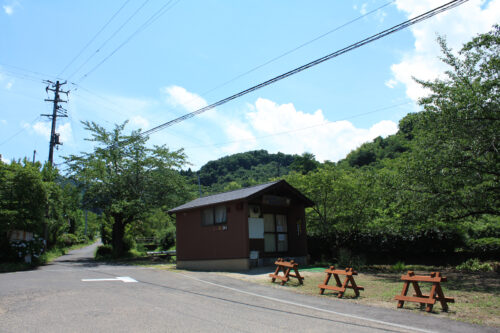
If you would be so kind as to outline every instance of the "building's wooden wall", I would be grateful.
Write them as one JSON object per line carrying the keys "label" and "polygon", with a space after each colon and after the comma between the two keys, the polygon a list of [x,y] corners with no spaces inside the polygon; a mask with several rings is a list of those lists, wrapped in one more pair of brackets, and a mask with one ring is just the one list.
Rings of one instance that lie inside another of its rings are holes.
{"label": "building's wooden wall", "polygon": [[[224,259],[248,258],[249,252],[248,237],[247,206],[242,202],[231,202],[224,205],[229,208],[227,214],[227,223],[208,226],[202,226],[201,221],[201,210],[193,210],[176,214],[177,239],[177,260],[191,260]],[[227,230],[223,230],[225,225]]]}

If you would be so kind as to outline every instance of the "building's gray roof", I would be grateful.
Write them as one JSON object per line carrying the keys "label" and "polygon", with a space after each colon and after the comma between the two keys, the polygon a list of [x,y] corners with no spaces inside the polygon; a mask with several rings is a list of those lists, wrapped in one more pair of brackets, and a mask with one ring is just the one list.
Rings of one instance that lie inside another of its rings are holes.
{"label": "building's gray roof", "polygon": [[[199,207],[208,206],[236,200],[246,199],[279,183],[283,183],[287,185],[292,189],[294,188],[289,185],[283,180],[280,180],[245,188],[231,191],[208,196],[199,198],[172,209],[168,213],[174,213]],[[298,191],[294,189],[296,192],[306,200],[309,204],[310,200],[302,196]]]}

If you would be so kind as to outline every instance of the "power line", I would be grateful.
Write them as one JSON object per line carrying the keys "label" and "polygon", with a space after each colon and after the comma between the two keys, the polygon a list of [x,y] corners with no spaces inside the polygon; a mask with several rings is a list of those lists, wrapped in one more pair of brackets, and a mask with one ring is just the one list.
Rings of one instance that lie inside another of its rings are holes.
{"label": "power line", "polygon": [[60,73],[58,76],[61,76],[76,60],[92,43],[101,33],[114,19],[128,3],[131,0],[126,0],[124,3],[112,16],[105,24],[91,39],[79,52],[64,68]]}
{"label": "power line", "polygon": [[229,141],[197,146],[187,147],[183,149],[195,149],[200,148],[222,146],[227,144],[243,142],[256,140],[287,134],[306,130],[310,129],[331,124],[336,122],[343,121],[371,114],[398,107],[400,106],[409,104],[414,102],[409,101],[402,103],[388,106],[376,109],[371,111],[358,114],[348,117],[341,119],[328,121],[305,127],[297,128],[285,131],[273,133],[259,137],[243,139]]}
{"label": "power line", "polygon": [[80,66],[77,70],[76,70],[67,78],[68,80],[81,70],[81,68],[85,66],[96,54],[100,52],[103,47],[122,30],[128,22],[130,22],[134,16],[138,14],[138,12],[151,0],[145,0],[140,7],[137,8],[132,15],[128,17],[126,21],[116,30],[115,29],[114,33],[99,46],[94,53],[89,56]]}
{"label": "power line", "polygon": [[[113,107],[105,104],[100,104],[102,105],[98,105],[98,107],[101,107],[118,114],[128,119],[128,115],[125,114],[120,111],[117,107]],[[88,103],[89,104],[91,104],[95,106],[95,102],[93,101],[88,97],[83,96],[83,95],[78,93],[72,92],[72,94],[77,96]],[[107,99],[102,98],[103,100],[108,102],[110,104],[114,103],[113,102]],[[100,97],[102,97],[96,94],[94,94],[95,96]],[[106,120],[101,117],[101,119],[107,122]]]}
{"label": "power line", "polygon": [[468,1],[469,0],[455,0],[429,11],[383,31],[327,55],[280,75],[261,83],[214,103],[157,126],[140,134],[143,136],[147,136],[172,125],[193,117],[221,105],[225,104],[230,101],[279,81],[317,65],[346,53],[408,27],[432,17],[438,14],[460,5]]}
{"label": "power line", "polygon": [[[29,127],[26,126],[8,138],[4,141],[0,143],[0,147],[1,146],[5,144],[23,132]],[[29,124],[31,126],[38,120],[40,119],[40,116],[37,116],[36,118],[32,120]]]}
{"label": "power line", "polygon": [[10,70],[6,70],[4,69],[1,73],[5,75],[10,77],[28,81],[40,83],[41,82],[43,82],[43,79],[27,74],[23,73],[19,73],[15,71]]}
{"label": "power line", "polygon": [[173,0],[170,0],[156,12],[147,20],[122,43],[100,62],[96,65],[79,79],[78,82],[79,83],[85,79],[93,72],[109,59],[111,57],[124,46],[134,37],[140,32],[147,28],[147,27],[153,23],[160,17],[165,13],[175,6],[180,0],[178,0],[169,7]]}
{"label": "power line", "polygon": [[338,26],[333,29],[326,32],[308,41],[273,58],[245,72],[240,74],[233,78],[201,94],[203,96],[208,94],[235,81],[240,78],[249,74],[271,63],[292,53],[314,42],[355,22],[373,13],[378,11],[387,6],[395,2],[395,0],[392,0],[364,14],[353,19]]}
{"label": "power line", "polygon": [[[23,72],[27,72],[25,73],[20,73],[20,75],[30,76],[30,77],[42,80],[47,77],[54,78],[56,78],[56,76],[43,73],[36,71],[31,70],[12,65],[1,63],[0,66],[5,67],[11,68],[14,70],[9,70],[4,68],[2,71],[6,71],[14,73]],[[26,73],[30,73],[31,74],[26,74]]]}

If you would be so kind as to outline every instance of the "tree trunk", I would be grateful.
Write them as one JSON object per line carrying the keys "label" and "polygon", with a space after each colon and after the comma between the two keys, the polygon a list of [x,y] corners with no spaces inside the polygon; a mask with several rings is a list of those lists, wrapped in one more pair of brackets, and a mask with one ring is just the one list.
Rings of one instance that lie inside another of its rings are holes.
{"label": "tree trunk", "polygon": [[123,216],[120,214],[112,214],[114,221],[112,231],[112,240],[113,254],[118,257],[123,255],[124,253],[124,246],[123,241],[125,230],[125,225],[123,220]]}

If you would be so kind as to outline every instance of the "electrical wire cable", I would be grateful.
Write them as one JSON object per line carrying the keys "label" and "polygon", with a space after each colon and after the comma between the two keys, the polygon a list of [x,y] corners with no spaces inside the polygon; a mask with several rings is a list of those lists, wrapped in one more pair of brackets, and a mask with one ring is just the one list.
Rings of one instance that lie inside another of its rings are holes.
{"label": "electrical wire cable", "polygon": [[114,19],[130,1],[131,0],[126,0],[123,4],[112,16],[101,28],[91,39],[78,53],[64,68],[59,74],[58,76],[61,76],[80,56],[95,40],[105,29]]}
{"label": "electrical wire cable", "polygon": [[142,136],[147,136],[168,127],[205,112],[247,94],[267,86],[291,76],[317,65],[351,51],[382,38],[411,26],[415,24],[428,19],[438,14],[456,7],[468,1],[469,0],[454,0],[401,23],[348,46],[289,71],[230,96],[195,111],[159,125],[151,129],[141,133]]}
{"label": "electrical wire cable", "polygon": [[[106,104],[101,104],[97,107],[106,109],[114,113],[116,113],[126,118],[130,115],[127,115],[123,113],[116,107],[110,106]],[[79,93],[74,92],[71,94],[78,97],[82,100],[90,105],[96,105],[95,101],[93,101],[89,98]],[[103,99],[103,100],[112,105],[114,105],[113,102],[107,99]],[[109,123],[110,122],[104,119],[105,118],[100,117],[102,120]],[[99,97],[101,96],[97,95],[95,96]]]}
{"label": "electrical wire cable", "polygon": [[[238,79],[251,73],[263,67],[300,49],[312,43],[357,21],[369,15],[374,13],[395,2],[395,0],[392,0],[370,11],[328,31],[300,45],[277,56],[245,72],[240,74],[233,78],[201,94],[203,96],[208,94],[216,90],[233,82]],[[153,17],[148,20],[147,24],[143,29],[153,23],[170,8],[169,8],[156,15],[158,17]],[[79,86],[80,88],[85,89],[78,84],[72,82],[75,86]],[[160,11],[165,7],[169,5],[167,4],[161,8],[160,7]]]}
{"label": "electrical wire cable", "polygon": [[395,2],[395,0],[392,0],[366,13],[340,25],[312,39],[269,60],[245,72],[240,74],[233,78],[201,94],[202,96],[206,95],[231,83],[242,77],[247,75],[292,53],[325,37],[330,34],[339,30],[373,13],[377,12],[387,6]]}
{"label": "electrical wire cable", "polygon": [[[52,78],[56,78],[56,76],[43,73],[36,71],[31,70],[8,64],[0,63],[0,73],[3,71],[5,72],[7,71],[15,73],[19,73],[21,75],[25,75],[34,78],[38,79],[38,78],[42,79],[46,79],[47,77]],[[12,68],[10,70],[5,68],[1,68],[2,67]]]}
{"label": "electrical wire cable", "polygon": [[169,1],[150,17],[135,31],[123,42],[116,48],[107,56],[98,63],[78,80],[78,84],[82,82],[85,79],[98,68],[103,64],[125,45],[134,37],[153,23],[164,14],[176,5],[181,0],[178,0],[169,6],[173,0],[169,0]]}
{"label": "electrical wire cable", "polygon": [[107,39],[83,62],[72,74],[67,77],[67,80],[69,80],[77,73],[96,55],[100,52],[102,48],[104,48],[106,44],[118,34],[140,11],[150,0],[145,0],[141,5],[141,6],[136,9],[118,29],[114,31],[112,35]]}
{"label": "electrical wire cable", "polygon": [[[15,137],[17,136],[26,130],[29,127],[23,127],[23,128],[8,138],[4,141],[0,143],[0,147],[1,146],[7,143]],[[34,120],[29,123],[30,126],[34,123],[39,119],[41,118],[41,116],[37,116]]]}
{"label": "electrical wire cable", "polygon": [[412,101],[402,103],[388,106],[384,107],[378,108],[374,110],[350,116],[342,119],[327,121],[313,125],[305,127],[297,128],[285,131],[273,133],[257,137],[244,139],[234,140],[225,142],[221,142],[213,144],[202,145],[196,146],[186,147],[183,149],[196,149],[201,148],[222,146],[228,144],[250,141],[258,140],[281,135],[302,131],[318,127],[329,125],[336,122],[349,120],[355,118],[379,112],[398,107],[412,103]]}
{"label": "electrical wire cable", "polygon": [[16,72],[16,71],[9,70],[3,69],[5,70],[2,70],[1,74],[14,78],[20,79],[28,81],[36,82],[38,83],[43,82],[43,79],[35,76],[23,73]]}

